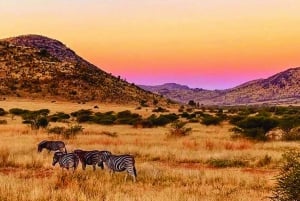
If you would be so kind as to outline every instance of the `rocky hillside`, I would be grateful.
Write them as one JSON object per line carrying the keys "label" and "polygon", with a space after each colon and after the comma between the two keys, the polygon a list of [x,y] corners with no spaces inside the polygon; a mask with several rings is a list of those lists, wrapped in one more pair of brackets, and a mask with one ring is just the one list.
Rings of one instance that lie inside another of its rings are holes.
{"label": "rocky hillside", "polygon": [[201,104],[212,105],[223,105],[246,104],[268,103],[275,104],[291,104],[300,103],[300,67],[298,68],[292,68],[274,75],[266,79],[260,79],[251,81],[230,89],[222,90],[211,90],[184,88],[180,88],[168,87],[168,85],[163,85],[148,87],[140,86],[143,88],[151,91],[165,96],[171,99],[186,103],[190,100],[193,100]]}
{"label": "rocky hillside", "polygon": [[89,101],[93,101],[119,103],[139,103],[143,100],[147,100],[149,104],[153,103],[153,100],[157,100],[162,103],[166,100],[158,95],[153,94],[123,80],[105,72],[80,57],[73,51],[60,42],[43,36],[35,35],[26,35],[17,37],[0,40],[0,96],[4,97],[11,96],[35,98],[40,98],[63,99],[84,102]]}

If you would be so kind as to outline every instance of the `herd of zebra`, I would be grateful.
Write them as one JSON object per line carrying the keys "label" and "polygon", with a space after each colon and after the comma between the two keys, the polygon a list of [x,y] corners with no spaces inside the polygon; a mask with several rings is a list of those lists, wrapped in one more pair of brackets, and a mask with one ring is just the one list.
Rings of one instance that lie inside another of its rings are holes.
{"label": "herd of zebra", "polygon": [[133,156],[128,154],[124,155],[114,155],[109,151],[102,151],[96,150],[90,151],[86,151],[79,149],[74,150],[72,153],[68,153],[64,142],[60,141],[48,141],[44,140],[38,144],[38,152],[40,152],[44,149],[46,149],[50,152],[55,151],[52,164],[54,167],[56,163],[59,163],[60,167],[69,170],[69,168],[73,168],[75,172],[80,161],[82,164],[82,168],[84,171],[87,165],[92,165],[95,172],[97,164],[102,169],[104,169],[104,164],[107,166],[111,173],[125,171],[126,169],[127,173],[125,178],[125,182],[129,173],[133,178],[133,180],[135,183],[137,175],[135,165],[135,161]]}

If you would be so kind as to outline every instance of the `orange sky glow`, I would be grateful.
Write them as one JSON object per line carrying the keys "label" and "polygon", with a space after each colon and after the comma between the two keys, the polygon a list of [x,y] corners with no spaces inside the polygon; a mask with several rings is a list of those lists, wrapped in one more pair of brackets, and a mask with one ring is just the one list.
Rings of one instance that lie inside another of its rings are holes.
{"label": "orange sky glow", "polygon": [[232,87],[252,79],[265,78],[273,74],[288,68],[299,66],[300,40],[300,0],[244,0],[212,0],[208,1],[192,0],[166,0],[162,1],[154,0],[145,1],[137,0],[71,0],[26,0],[22,1],[14,0],[6,1],[0,0],[0,38],[28,34],[39,34],[60,40],[81,56],[106,71],[122,77],[128,81],[138,84],[161,84],[167,82],[175,82],[195,87],[211,89],[220,89]]}

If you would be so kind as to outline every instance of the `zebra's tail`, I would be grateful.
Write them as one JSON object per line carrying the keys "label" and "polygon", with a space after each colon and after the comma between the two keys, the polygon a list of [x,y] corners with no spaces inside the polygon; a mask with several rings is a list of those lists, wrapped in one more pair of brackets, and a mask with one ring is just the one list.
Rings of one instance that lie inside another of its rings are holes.
{"label": "zebra's tail", "polygon": [[67,153],[67,150],[65,146],[65,153]]}

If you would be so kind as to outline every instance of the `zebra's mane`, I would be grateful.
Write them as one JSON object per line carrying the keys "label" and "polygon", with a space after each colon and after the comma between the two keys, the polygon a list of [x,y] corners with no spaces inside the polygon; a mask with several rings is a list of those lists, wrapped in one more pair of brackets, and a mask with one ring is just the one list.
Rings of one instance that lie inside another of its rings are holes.
{"label": "zebra's mane", "polygon": [[47,142],[49,141],[46,140],[42,140],[44,141],[40,142],[38,146],[40,146],[46,143]]}

